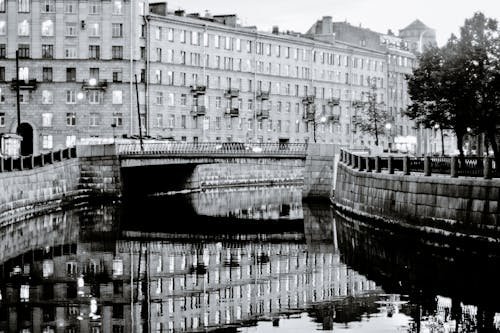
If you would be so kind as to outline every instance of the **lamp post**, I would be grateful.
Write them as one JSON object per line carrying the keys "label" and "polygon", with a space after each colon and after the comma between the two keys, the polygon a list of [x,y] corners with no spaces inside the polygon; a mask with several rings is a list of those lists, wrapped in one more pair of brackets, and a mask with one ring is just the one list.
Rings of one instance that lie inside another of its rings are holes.
{"label": "lamp post", "polygon": [[391,134],[392,124],[390,123],[386,123],[385,126],[385,128],[387,132],[388,147],[388,151],[390,154],[391,150]]}

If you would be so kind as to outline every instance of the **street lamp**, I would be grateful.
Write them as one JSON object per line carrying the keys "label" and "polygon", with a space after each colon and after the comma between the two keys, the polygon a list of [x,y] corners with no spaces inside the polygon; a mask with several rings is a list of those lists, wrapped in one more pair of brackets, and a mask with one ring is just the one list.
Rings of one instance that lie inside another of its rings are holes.
{"label": "street lamp", "polygon": [[388,148],[389,153],[391,150],[391,132],[392,124],[390,123],[386,123],[385,126],[385,128],[387,132]]}

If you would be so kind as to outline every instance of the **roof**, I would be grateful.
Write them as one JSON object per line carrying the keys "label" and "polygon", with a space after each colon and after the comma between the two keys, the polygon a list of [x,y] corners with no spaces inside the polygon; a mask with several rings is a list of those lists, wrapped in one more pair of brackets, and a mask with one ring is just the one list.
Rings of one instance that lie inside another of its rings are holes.
{"label": "roof", "polygon": [[418,19],[417,19],[403,29],[400,30],[426,30],[431,29],[428,27],[422,22]]}

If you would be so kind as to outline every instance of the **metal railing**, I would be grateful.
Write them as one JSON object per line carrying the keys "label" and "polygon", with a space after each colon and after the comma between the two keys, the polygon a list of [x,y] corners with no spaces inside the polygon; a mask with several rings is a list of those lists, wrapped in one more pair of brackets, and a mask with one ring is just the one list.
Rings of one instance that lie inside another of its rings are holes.
{"label": "metal railing", "polygon": [[77,157],[76,151],[76,147],[69,147],[61,150],[44,153],[37,155],[22,156],[14,158],[15,157],[0,158],[0,173],[5,172],[20,171],[33,169],[41,167],[58,162]]}
{"label": "metal railing", "polygon": [[422,174],[425,176],[430,176],[434,174],[450,175],[452,177],[482,177],[486,179],[496,178],[500,178],[500,170],[497,170],[495,162],[492,157],[486,157],[482,158],[476,157],[466,157],[462,159],[457,156],[445,157],[433,157],[429,156],[423,157],[397,156],[370,156],[363,154],[355,153],[341,148],[340,160],[347,165],[360,170],[379,172],[385,170],[391,174],[396,171],[400,171],[407,175],[414,173]]}
{"label": "metal railing", "polygon": [[305,157],[307,148],[307,143],[255,143],[251,144],[238,142],[226,142],[222,143],[216,142],[202,142],[198,143],[190,142],[159,142],[157,143],[144,143],[142,150],[139,143],[118,144],[118,152],[120,156],[149,155],[164,155],[187,156],[204,156],[208,157],[215,156],[232,156],[236,155],[241,156],[301,156]]}

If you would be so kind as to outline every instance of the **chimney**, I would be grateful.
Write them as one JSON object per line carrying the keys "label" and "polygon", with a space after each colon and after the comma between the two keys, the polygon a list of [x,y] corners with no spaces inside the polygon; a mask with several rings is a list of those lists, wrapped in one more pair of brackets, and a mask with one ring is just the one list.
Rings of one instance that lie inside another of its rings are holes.
{"label": "chimney", "polygon": [[273,34],[278,35],[279,33],[279,27],[277,26],[273,26],[272,28],[272,32]]}
{"label": "chimney", "polygon": [[167,14],[167,2],[157,2],[159,3],[155,3],[149,4],[149,12],[157,15],[166,16]]}
{"label": "chimney", "polygon": [[174,13],[175,16],[184,16],[185,12],[184,10],[175,10]]}
{"label": "chimney", "polygon": [[321,27],[322,32],[320,33],[325,34],[331,34],[333,33],[332,24],[332,17],[330,16],[324,16],[321,22],[322,29]]}

